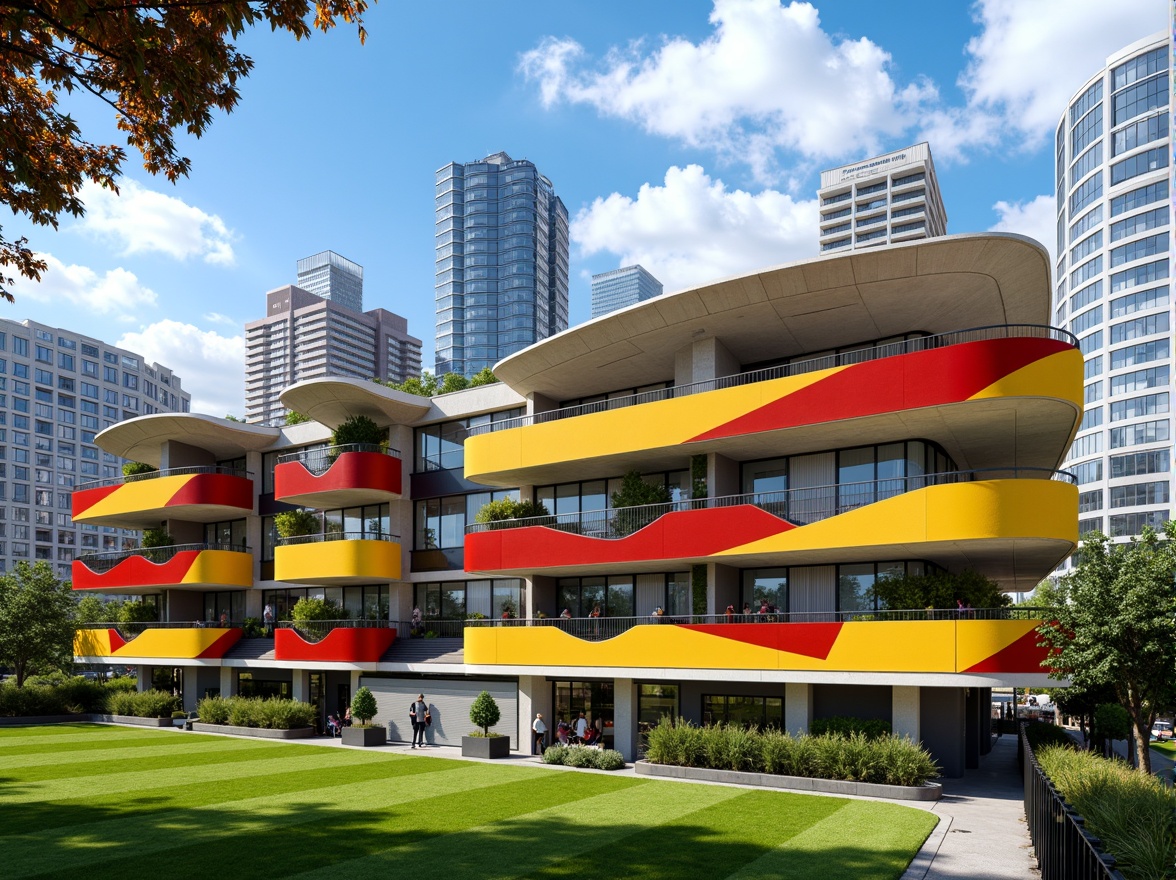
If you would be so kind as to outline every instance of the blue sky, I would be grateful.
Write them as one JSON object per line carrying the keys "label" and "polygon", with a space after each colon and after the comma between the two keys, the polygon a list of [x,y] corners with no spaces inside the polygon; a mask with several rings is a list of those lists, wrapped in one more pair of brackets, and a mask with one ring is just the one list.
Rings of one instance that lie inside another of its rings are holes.
{"label": "blue sky", "polygon": [[[235,113],[217,119],[203,139],[182,142],[192,175],[174,186],[146,174],[132,151],[121,197],[87,191],[88,216],[65,219],[57,232],[7,218],[5,234],[26,234],[52,266],[40,285],[18,285],[18,301],[0,314],[76,329],[138,350],[179,372],[198,409],[218,414],[243,412],[243,324],[263,315],[265,291],[294,280],[296,258],[330,248],[365,266],[365,308],[383,307],[407,316],[411,332],[424,341],[426,367],[433,359],[433,172],[448,161],[470,161],[499,150],[532,160],[552,181],[572,216],[571,322],[588,319],[590,274],[639,260],[672,288],[817,254],[815,194],[821,169],[929,139],[953,233],[1011,228],[1053,244],[1052,133],[1066,100],[1120,47],[1166,27],[1164,0],[1069,0],[789,4],[771,0],[697,0],[416,4],[386,0],[367,14],[368,40],[362,48],[348,25],[300,43],[264,28],[247,34],[240,47],[257,62]],[[70,108],[92,140],[121,144],[108,108],[77,98]]]}

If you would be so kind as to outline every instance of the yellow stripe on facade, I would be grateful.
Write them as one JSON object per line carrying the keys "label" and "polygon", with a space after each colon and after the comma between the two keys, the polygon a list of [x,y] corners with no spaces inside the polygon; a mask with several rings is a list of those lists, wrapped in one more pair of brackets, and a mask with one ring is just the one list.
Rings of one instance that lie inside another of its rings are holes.
{"label": "yellow stripe on facade", "polygon": [[80,629],[75,632],[74,641],[74,656],[79,657],[106,657],[111,656],[113,652],[108,629]]}
{"label": "yellow stripe on facade", "polygon": [[275,547],[275,580],[293,583],[328,583],[346,578],[362,578],[377,581],[399,580],[401,576],[401,549],[398,542],[380,540],[335,540]]}
{"label": "yellow stripe on facade", "polygon": [[1031,363],[1005,376],[973,395],[969,399],[1029,397],[1065,400],[1074,404],[1078,411],[1075,419],[1080,418],[1083,406],[1083,356],[1077,349],[1070,349],[1052,354]]}
{"label": "yellow stripe on facade", "polygon": [[122,658],[143,657],[178,659],[192,659],[197,658],[230,630],[226,628],[193,628],[178,629],[147,629],[123,646],[113,651],[111,656]]}
{"label": "yellow stripe on facade", "polygon": [[181,580],[185,584],[212,584],[232,586],[253,587],[253,557],[252,553],[221,550],[202,550],[197,556]]}
{"label": "yellow stripe on facade", "polygon": [[92,518],[109,517],[164,508],[173,496],[188,482],[192,480],[194,475],[186,474],[140,480],[122,484],[118,489],[73,518],[77,522],[84,522]]}
{"label": "yellow stripe on facade", "polygon": [[826,370],[581,416],[478,435],[466,440],[464,456],[465,478],[475,481],[479,476],[510,470],[625,454],[676,445],[825,379],[848,367],[836,367]]}

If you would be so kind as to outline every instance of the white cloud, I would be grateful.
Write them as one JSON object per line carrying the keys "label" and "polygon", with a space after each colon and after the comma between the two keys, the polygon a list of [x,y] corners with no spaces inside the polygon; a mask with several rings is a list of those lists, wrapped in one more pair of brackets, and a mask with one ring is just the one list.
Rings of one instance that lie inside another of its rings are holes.
{"label": "white cloud", "polygon": [[891,56],[869,39],[834,38],[821,29],[818,11],[809,3],[780,4],[779,0],[716,0],[710,19],[715,33],[696,44],[679,37],[668,37],[651,52],[639,41],[624,49],[612,49],[596,69],[589,69],[584,49],[574,40],[549,37],[521,57],[519,68],[526,78],[537,83],[545,107],[562,101],[591,105],[603,114],[637,122],[649,132],[718,151],[724,157],[745,160],[762,180],[775,175],[776,151],[785,148],[812,160],[877,152],[885,140],[910,129],[922,104],[937,97],[933,86],[921,81],[901,86],[890,76]]}
{"label": "white cloud", "polygon": [[585,256],[606,252],[619,255],[619,266],[639,263],[663,282],[667,292],[723,276],[741,273],[813,255],[817,247],[818,210],[816,201],[795,201],[788,195],[768,188],[756,194],[728,189],[722,181],[710,178],[698,164],[683,167],[670,167],[661,186],[643,184],[635,199],[616,193],[596,200],[575,216],[570,234]]}
{"label": "white cloud", "polygon": [[147,359],[166,366],[180,376],[183,388],[192,394],[192,411],[220,416],[227,414],[244,415],[244,373],[245,347],[243,335],[223,336],[212,330],[205,331],[194,325],[165,319],[143,327],[138,331],[126,333],[117,341],[117,345],[138,353]]}
{"label": "white cloud", "polygon": [[72,227],[121,248],[120,255],[158,252],[182,261],[198,257],[209,264],[232,265],[234,261],[232,242],[234,235],[219,216],[207,213],[175,197],[144,188],[132,180],[123,180],[118,195],[93,183],[84,184],[81,195],[86,208],[86,214]]}
{"label": "white cloud", "polygon": [[992,207],[1000,219],[989,231],[1018,233],[1037,240],[1050,252],[1052,266],[1056,259],[1056,203],[1054,194],[1038,195],[1032,201],[1011,203],[1001,200]]}
{"label": "white cloud", "polygon": [[120,267],[108,271],[101,275],[89,267],[73,264],[67,265],[49,253],[38,254],[48,265],[39,282],[19,280],[13,291],[19,298],[65,306],[75,306],[84,311],[104,315],[121,315],[139,312],[146,307],[155,307],[157,300],[156,294],[141,283],[134,273]]}
{"label": "white cloud", "polygon": [[[968,116],[977,113],[999,116],[1004,126],[1022,135],[1028,146],[1036,146],[1055,129],[1069,98],[1104,65],[1108,55],[1167,26],[1165,4],[1152,0],[979,0],[973,14],[982,31],[966,44],[970,60],[958,83],[968,95]],[[995,140],[1001,132],[991,129],[987,140]]]}
{"label": "white cloud", "polygon": [[206,313],[202,316],[203,320],[212,323],[223,324],[227,326],[238,326],[241,322],[229,316],[214,311]]}

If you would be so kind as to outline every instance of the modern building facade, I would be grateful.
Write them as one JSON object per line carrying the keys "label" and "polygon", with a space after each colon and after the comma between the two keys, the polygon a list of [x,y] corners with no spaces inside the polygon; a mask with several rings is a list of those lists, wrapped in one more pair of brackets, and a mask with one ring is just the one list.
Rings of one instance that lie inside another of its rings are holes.
{"label": "modern building facade", "polygon": [[1171,49],[1169,36],[1161,32],[1118,52],[1073,95],[1056,130],[1057,243],[1053,321],[1076,335],[1085,358],[1085,414],[1066,465],[1079,479],[1080,534],[1098,531],[1123,540],[1172,518],[1172,428],[1171,401],[1173,329],[1171,278],[1171,186],[1170,85]]}
{"label": "modern building facade", "polygon": [[528,160],[514,160],[503,151],[471,163],[451,163],[436,171],[436,375],[454,372],[470,377],[514,352],[568,328],[569,234],[567,210],[548,179]]}
{"label": "modern building facade", "polygon": [[363,267],[331,251],[326,251],[297,261],[297,286],[309,292],[357,312],[363,312]]}
{"label": "modern building facade", "polygon": [[820,253],[827,253],[946,235],[947,217],[929,146],[924,142],[901,150],[822,172],[818,197],[820,204]]}
{"label": "modern building facade", "polygon": [[595,318],[624,307],[662,295],[664,285],[640,265],[634,265],[593,275],[591,282],[591,317]]}
{"label": "modern building facade", "polygon": [[[1046,686],[1034,614],[1018,609],[941,610],[881,608],[872,585],[888,575],[977,569],[1009,590],[1027,590],[1074,550],[1078,488],[1058,470],[1082,415],[1082,357],[1070,333],[1049,327],[1049,256],[1036,244],[1011,235],[949,237],[812,260],[664,295],[557,335],[496,364],[501,382],[427,399],[355,379],[309,379],[284,390],[282,403],[314,421],[284,428],[239,424],[203,415],[147,416],[102,432],[104,450],[160,466],[157,477],[75,491],[74,516],[80,522],[138,527],[163,523],[178,546],[74,562],[74,589],[153,594],[170,625],[132,634],[108,623],[81,631],[75,650],[80,661],[136,665],[146,687],[154,667],[177,669],[188,709],[205,693],[283,693],[335,712],[361,684],[372,688],[392,739],[407,741],[405,705],[423,692],[433,708],[432,742],[452,744],[468,731],[468,707],[478,692],[489,689],[504,710],[499,729],[525,748],[533,714],[567,718],[581,711],[602,721],[606,742],[633,759],[643,730],[663,715],[806,730],[813,720],[838,715],[880,719],[927,745],[949,776],[975,765],[989,742],[989,688]],[[305,629],[282,623],[273,639],[245,638],[241,623],[270,604],[282,620],[302,595],[333,599],[350,619]],[[325,448],[333,428],[360,414],[387,428],[392,449]],[[475,516],[486,502],[509,496],[543,502],[547,517],[480,524]],[[632,470],[666,490],[667,504],[616,509],[611,495]],[[294,504],[317,512],[316,534],[277,539],[272,517]],[[413,608],[421,610],[424,638],[411,638]]]}
{"label": "modern building facade", "polygon": [[283,424],[287,411],[280,399],[281,392],[290,385],[306,379],[337,376],[400,382],[421,374],[421,341],[408,333],[407,319],[381,308],[360,312],[295,286],[286,286],[266,293],[266,318],[246,324],[246,422],[264,424]]}
{"label": "modern building facade", "polygon": [[138,532],[116,527],[75,524],[70,517],[71,494],[77,482],[120,479],[125,459],[103,450],[95,443],[96,434],[118,422],[153,413],[188,412],[191,396],[181,388],[181,379],[166,367],[146,361],[141,355],[72,331],[35,322],[0,319],[0,572],[9,571],[18,562],[48,561],[58,576],[68,580],[75,555],[127,550],[138,545]]}

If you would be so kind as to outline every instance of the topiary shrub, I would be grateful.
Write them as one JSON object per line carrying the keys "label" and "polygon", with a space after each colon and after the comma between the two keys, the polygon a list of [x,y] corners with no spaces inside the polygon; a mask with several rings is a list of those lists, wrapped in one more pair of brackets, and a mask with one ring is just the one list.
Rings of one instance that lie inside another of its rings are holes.
{"label": "topiary shrub", "polygon": [[488,692],[483,690],[472,703],[469,714],[471,722],[478,727],[482,728],[482,736],[490,737],[489,728],[497,724],[501,717],[501,712],[496,702]]}
{"label": "topiary shrub", "polygon": [[275,529],[280,537],[287,538],[316,534],[319,530],[319,516],[312,511],[299,509],[300,510],[284,511],[275,515],[274,520]]}
{"label": "topiary shrub", "polygon": [[370,719],[376,714],[378,707],[374,696],[368,687],[362,686],[356,692],[351,703],[352,716],[359,721],[359,726],[368,726]]}

